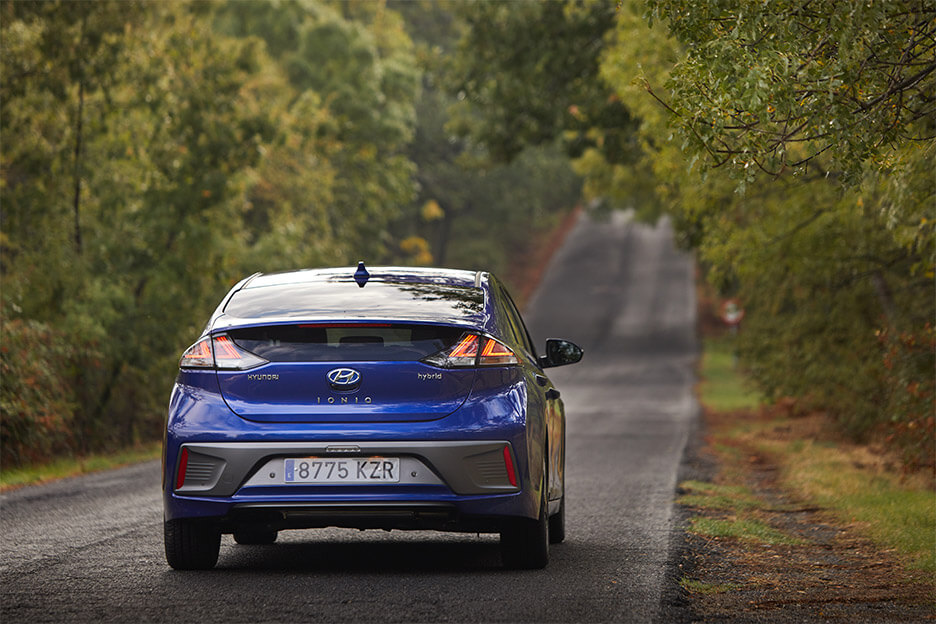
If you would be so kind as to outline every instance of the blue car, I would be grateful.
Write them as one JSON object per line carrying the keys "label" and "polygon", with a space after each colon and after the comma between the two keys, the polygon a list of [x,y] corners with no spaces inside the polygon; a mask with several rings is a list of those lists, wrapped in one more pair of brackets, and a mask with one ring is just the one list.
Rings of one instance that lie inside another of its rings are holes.
{"label": "blue car", "polygon": [[222,299],[198,341],[184,352],[171,398],[163,453],[164,537],[167,562],[175,569],[209,569],[218,561],[221,534],[230,533],[237,544],[271,544],[282,530],[333,527],[365,529],[407,529],[499,533],[504,564],[516,568],[541,568],[548,563],[549,544],[563,541],[565,532],[565,414],[560,396],[544,369],[580,361],[583,350],[567,340],[548,339],[544,355],[538,355],[518,311],[501,282],[488,272],[386,267],[370,269],[360,266],[252,275],[239,283]]}

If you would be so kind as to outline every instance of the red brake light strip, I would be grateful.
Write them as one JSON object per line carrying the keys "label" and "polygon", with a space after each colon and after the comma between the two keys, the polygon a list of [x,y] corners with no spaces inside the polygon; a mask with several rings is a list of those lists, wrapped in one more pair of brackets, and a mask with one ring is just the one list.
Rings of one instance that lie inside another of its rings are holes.
{"label": "red brake light strip", "polygon": [[489,339],[484,348],[482,353],[482,357],[511,357],[515,355],[509,348],[492,339]]}
{"label": "red brake light strip", "polygon": [[449,357],[454,358],[461,358],[474,357],[477,355],[478,345],[478,336],[473,334],[464,337],[452,351]]}
{"label": "red brake light strip", "polygon": [[231,340],[226,336],[217,336],[214,340],[216,347],[216,358],[220,360],[224,359],[231,360],[237,360],[241,358],[241,355]]}

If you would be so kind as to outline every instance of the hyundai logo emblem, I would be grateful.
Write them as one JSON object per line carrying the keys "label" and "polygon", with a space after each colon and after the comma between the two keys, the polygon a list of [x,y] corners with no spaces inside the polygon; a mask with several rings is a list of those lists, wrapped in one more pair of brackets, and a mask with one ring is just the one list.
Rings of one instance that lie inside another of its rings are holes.
{"label": "hyundai logo emblem", "polygon": [[326,376],[332,388],[339,390],[352,390],[358,387],[361,381],[361,374],[356,370],[348,368],[337,368],[328,372]]}

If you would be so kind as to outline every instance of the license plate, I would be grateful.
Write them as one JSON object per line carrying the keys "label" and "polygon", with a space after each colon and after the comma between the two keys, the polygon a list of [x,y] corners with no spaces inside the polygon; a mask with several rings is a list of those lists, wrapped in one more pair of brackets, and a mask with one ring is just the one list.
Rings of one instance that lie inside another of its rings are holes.
{"label": "license plate", "polygon": [[285,459],[284,464],[285,483],[394,483],[399,482],[399,458],[372,457],[360,458],[330,458],[309,457]]}

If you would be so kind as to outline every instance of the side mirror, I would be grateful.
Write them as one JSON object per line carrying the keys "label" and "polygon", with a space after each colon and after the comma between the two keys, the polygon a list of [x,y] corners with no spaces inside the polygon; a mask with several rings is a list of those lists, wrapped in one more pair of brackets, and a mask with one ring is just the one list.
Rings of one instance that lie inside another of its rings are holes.
{"label": "side mirror", "polygon": [[582,359],[584,352],[580,347],[570,341],[559,339],[548,339],[546,343],[546,355],[540,357],[540,365],[544,368],[554,367],[577,363]]}

